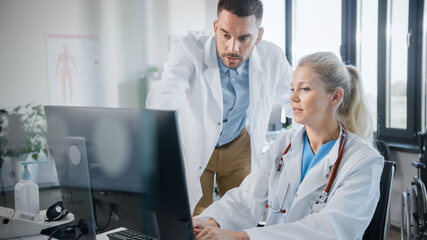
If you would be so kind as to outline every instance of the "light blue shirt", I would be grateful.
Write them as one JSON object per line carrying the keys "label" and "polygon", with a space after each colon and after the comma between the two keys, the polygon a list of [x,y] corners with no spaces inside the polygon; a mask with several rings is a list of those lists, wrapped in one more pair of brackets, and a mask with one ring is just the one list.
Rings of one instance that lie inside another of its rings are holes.
{"label": "light blue shirt", "polygon": [[302,159],[301,170],[301,182],[302,182],[304,178],[309,171],[309,170],[315,166],[330,152],[336,141],[336,140],[331,141],[326,143],[321,146],[320,147],[315,156],[310,146],[306,133],[304,133],[304,142]]}
{"label": "light blue shirt", "polygon": [[218,55],[217,55],[223,98],[223,127],[216,146],[220,146],[228,143],[235,139],[245,125],[247,117],[247,111],[249,104],[249,59],[243,63],[236,69],[230,69],[225,67]]}

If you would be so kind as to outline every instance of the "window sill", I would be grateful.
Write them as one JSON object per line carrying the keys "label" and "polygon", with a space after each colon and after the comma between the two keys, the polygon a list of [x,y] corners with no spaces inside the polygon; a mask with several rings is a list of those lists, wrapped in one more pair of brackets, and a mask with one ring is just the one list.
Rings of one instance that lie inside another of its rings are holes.
{"label": "window sill", "polygon": [[389,146],[390,150],[402,152],[415,153],[419,153],[419,147],[418,145],[403,143],[387,142]]}

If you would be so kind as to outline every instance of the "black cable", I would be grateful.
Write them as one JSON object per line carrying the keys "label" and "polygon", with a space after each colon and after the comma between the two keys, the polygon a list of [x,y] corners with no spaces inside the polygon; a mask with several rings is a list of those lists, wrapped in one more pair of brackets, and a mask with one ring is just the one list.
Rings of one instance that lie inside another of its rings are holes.
{"label": "black cable", "polygon": [[[111,221],[112,215],[114,208],[112,203],[110,203],[110,212],[108,217],[108,221],[105,226],[101,227],[103,228],[98,228],[98,222],[96,225],[97,229],[96,232],[99,233],[104,230],[108,227]],[[98,217],[96,213],[96,210],[95,212],[95,218],[98,219]]]}
{"label": "black cable", "polygon": [[[6,206],[6,198],[4,188],[3,178],[2,171],[0,171],[0,176],[1,188],[3,199],[3,206]],[[4,164],[4,160],[2,155],[2,151],[1,148],[2,142],[1,142],[2,140],[0,139],[0,170],[1,170]],[[1,132],[1,125],[0,127],[0,134]]]}
{"label": "black cable", "polygon": [[[2,206],[6,206],[6,198],[4,189],[3,176],[1,169],[2,169],[0,166],[0,176],[1,190],[2,194],[3,204]],[[4,161],[2,164],[1,161],[4,159],[1,156],[1,149],[0,151],[0,165],[4,164]]]}
{"label": "black cable", "polygon": [[55,232],[54,230],[52,234],[50,234],[48,240],[51,240],[56,233],[62,229],[59,228],[55,230]]}
{"label": "black cable", "polygon": [[81,234],[75,239],[78,240],[83,234],[83,232],[79,233]]}
{"label": "black cable", "polygon": [[57,229],[50,234],[48,240],[51,240],[58,231],[61,231],[66,229],[71,230],[76,228],[80,226],[78,225],[72,225],[70,226],[65,226]]}

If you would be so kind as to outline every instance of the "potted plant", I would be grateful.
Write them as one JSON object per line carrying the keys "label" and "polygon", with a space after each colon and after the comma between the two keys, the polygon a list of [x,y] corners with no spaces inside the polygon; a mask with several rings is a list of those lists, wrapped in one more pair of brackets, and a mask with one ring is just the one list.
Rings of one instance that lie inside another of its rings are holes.
{"label": "potted plant", "polygon": [[2,165],[5,157],[17,158],[22,155],[31,155],[32,159],[38,160],[41,151],[48,157],[48,151],[45,134],[46,134],[46,124],[43,106],[31,103],[24,106],[18,106],[10,111],[0,107],[0,169]]}

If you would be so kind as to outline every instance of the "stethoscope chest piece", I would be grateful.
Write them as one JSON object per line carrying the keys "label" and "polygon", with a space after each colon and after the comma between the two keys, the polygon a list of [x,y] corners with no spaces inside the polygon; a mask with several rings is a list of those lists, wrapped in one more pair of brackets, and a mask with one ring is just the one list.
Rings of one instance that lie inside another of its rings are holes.
{"label": "stethoscope chest piece", "polygon": [[324,191],[322,191],[315,203],[316,204],[324,204],[327,200],[328,196],[328,192]]}

